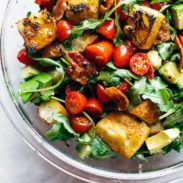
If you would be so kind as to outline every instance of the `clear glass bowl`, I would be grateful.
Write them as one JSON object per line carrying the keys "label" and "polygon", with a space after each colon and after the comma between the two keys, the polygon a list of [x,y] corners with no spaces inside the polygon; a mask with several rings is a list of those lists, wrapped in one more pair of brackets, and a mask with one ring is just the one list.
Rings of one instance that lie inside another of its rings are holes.
{"label": "clear glass bowl", "polygon": [[[33,2],[33,0],[20,1],[16,0],[11,0],[8,5],[4,19],[1,37],[1,55],[0,84],[0,96],[3,107],[14,126],[24,138],[32,148],[36,150],[38,154],[48,161],[50,163],[59,169],[71,175],[86,181],[89,182],[131,182],[147,182],[151,179],[161,182],[167,182],[173,179],[182,177],[181,172],[183,169],[183,153],[178,154],[174,152],[164,156],[160,155],[150,158],[148,162],[144,162],[132,160],[128,160],[121,157],[116,159],[104,160],[98,161],[89,159],[84,161],[80,160],[77,156],[74,147],[74,142],[70,142],[70,147],[67,147],[64,143],[58,142],[54,144],[50,143],[44,133],[49,129],[49,126],[39,119],[36,111],[36,107],[30,104],[24,105],[22,103],[18,96],[18,85],[20,81],[19,74],[22,66],[16,59],[17,52],[22,48],[23,41],[18,32],[15,23],[20,19],[26,16],[28,11],[37,12],[38,8]],[[164,180],[166,175],[166,181]]]}

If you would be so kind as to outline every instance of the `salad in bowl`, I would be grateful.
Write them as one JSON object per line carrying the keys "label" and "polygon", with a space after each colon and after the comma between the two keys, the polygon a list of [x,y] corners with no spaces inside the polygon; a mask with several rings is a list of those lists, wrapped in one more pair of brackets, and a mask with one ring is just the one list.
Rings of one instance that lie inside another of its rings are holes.
{"label": "salad in bowl", "polygon": [[52,141],[64,141],[67,146],[71,138],[76,140],[76,151],[81,159],[89,158],[98,159],[114,158],[121,155],[129,159],[147,160],[147,157],[160,153],[166,154],[173,150],[180,152],[183,145],[183,57],[183,1],[159,0],[145,1],[135,0],[34,0],[41,8],[37,14],[27,13],[27,16],[16,23],[20,34],[24,41],[24,45],[17,55],[17,59],[24,64],[20,73],[22,81],[19,86],[19,95],[23,103],[33,102],[38,108],[38,115],[42,120],[50,125],[50,129],[46,135]]}

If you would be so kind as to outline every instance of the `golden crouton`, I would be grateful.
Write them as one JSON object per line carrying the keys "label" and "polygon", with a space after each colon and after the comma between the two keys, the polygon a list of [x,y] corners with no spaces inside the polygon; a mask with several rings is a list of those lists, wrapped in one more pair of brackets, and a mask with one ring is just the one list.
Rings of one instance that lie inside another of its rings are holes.
{"label": "golden crouton", "polygon": [[61,114],[67,117],[69,117],[69,113],[67,111],[61,103],[54,99],[52,99],[47,102],[45,102],[40,105],[38,110],[40,118],[47,122],[47,123],[52,124],[55,122],[53,118],[52,117],[53,114],[56,113]]}
{"label": "golden crouton", "polygon": [[158,108],[154,103],[149,100],[145,100],[143,101],[138,105],[130,110],[129,112],[138,118],[145,122],[149,124],[151,124],[155,123],[158,119],[159,115],[160,117],[160,112]]}
{"label": "golden crouton", "polygon": [[117,107],[117,109],[121,111],[125,111],[127,110],[129,105],[129,101],[125,94],[123,94],[120,90],[115,87],[109,87],[111,88],[106,88],[105,91],[108,96],[112,101],[116,103]]}
{"label": "golden crouton", "polygon": [[[157,39],[158,39],[158,43],[169,40],[170,38],[170,32],[168,24],[167,26],[166,18],[163,14],[157,11],[147,7],[143,6],[134,5],[127,22],[127,25],[124,32],[128,32],[129,36],[131,37],[138,48],[143,49],[149,49],[155,44]],[[159,33],[163,28],[163,36],[159,35]],[[166,31],[166,35],[164,34]]]}
{"label": "golden crouton", "polygon": [[100,121],[99,122],[96,126],[96,131],[97,135],[105,141],[113,150],[127,158],[131,158],[136,152],[144,143],[149,134],[150,130],[148,126],[144,123],[142,122],[138,122],[134,117],[129,114],[124,113],[120,112],[113,112],[115,113],[111,113]]}
{"label": "golden crouton", "polygon": [[67,19],[71,21],[72,23],[77,24],[86,19],[98,19],[99,4],[99,0],[68,0],[68,10],[67,8],[66,13]]}
{"label": "golden crouton", "polygon": [[56,30],[57,30],[55,21],[54,20],[46,10],[42,10],[44,11],[40,11],[37,15],[33,15],[23,19],[17,22],[18,29],[24,40],[26,45],[29,50],[34,52],[39,50],[50,44],[56,37]]}

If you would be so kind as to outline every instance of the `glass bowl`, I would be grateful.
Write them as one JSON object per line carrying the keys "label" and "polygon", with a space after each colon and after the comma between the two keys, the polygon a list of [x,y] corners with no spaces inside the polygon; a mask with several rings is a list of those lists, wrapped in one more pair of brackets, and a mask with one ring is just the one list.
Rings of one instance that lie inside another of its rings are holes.
{"label": "glass bowl", "polygon": [[1,35],[1,55],[0,84],[0,97],[2,105],[8,116],[14,126],[33,149],[42,157],[59,169],[73,176],[88,182],[133,182],[137,183],[148,182],[152,179],[160,182],[167,182],[176,178],[177,179],[182,177],[181,170],[183,170],[183,154],[173,152],[165,156],[159,155],[149,158],[149,162],[143,162],[135,160],[128,160],[121,157],[116,159],[102,160],[99,161],[88,159],[84,161],[80,160],[76,154],[73,141],[70,142],[70,147],[67,147],[64,143],[60,142],[54,143],[55,144],[50,143],[45,134],[49,127],[49,126],[38,118],[37,113],[37,109],[34,105],[30,104],[23,105],[18,95],[18,85],[20,81],[19,73],[22,66],[16,59],[16,55],[23,45],[23,41],[16,28],[16,22],[26,16],[27,12],[30,11],[34,13],[38,11],[38,7],[34,4],[32,0],[20,1],[22,0],[10,0],[4,17]]}

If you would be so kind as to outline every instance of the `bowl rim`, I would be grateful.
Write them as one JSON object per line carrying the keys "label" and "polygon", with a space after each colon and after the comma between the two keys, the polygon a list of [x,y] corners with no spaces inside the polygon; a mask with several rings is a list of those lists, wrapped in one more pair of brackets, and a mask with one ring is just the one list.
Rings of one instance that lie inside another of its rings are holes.
{"label": "bowl rim", "polygon": [[[134,173],[125,173],[111,172],[95,168],[84,164],[78,161],[74,160],[67,156],[50,144],[43,138],[36,131],[29,123],[27,119],[24,116],[19,107],[18,102],[16,102],[12,88],[9,84],[10,82],[8,76],[6,72],[5,58],[3,45],[4,41],[4,37],[3,37],[5,29],[4,26],[10,9],[13,2],[13,0],[9,0],[6,9],[2,23],[0,37],[0,58],[1,64],[0,75],[1,87],[0,85],[1,90],[0,95],[0,102],[5,112],[11,123],[23,138],[26,143],[34,150],[44,159],[51,164],[65,173],[81,180],[88,182],[93,182],[93,180],[99,180],[103,179],[108,180],[143,180],[162,177],[168,175],[175,173],[175,172],[183,170],[183,162],[179,163],[180,164],[173,165],[167,168],[150,172]],[[13,113],[11,113],[10,106],[13,107],[16,114],[20,115],[21,119],[18,124],[15,122]],[[81,171],[76,175],[73,169]],[[62,162],[62,166],[57,162],[58,160]],[[88,177],[92,177],[91,179]]]}

